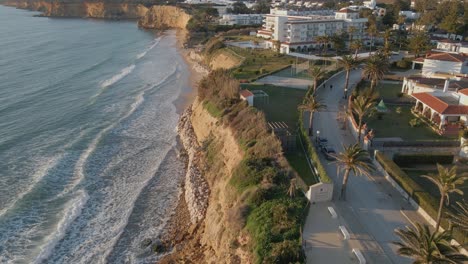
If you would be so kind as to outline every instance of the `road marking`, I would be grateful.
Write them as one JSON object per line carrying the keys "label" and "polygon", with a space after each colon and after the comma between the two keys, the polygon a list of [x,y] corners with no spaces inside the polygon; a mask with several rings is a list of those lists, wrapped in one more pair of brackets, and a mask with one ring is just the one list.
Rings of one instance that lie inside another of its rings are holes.
{"label": "road marking", "polygon": [[405,214],[403,210],[400,209],[400,213],[414,226],[415,226],[414,222]]}

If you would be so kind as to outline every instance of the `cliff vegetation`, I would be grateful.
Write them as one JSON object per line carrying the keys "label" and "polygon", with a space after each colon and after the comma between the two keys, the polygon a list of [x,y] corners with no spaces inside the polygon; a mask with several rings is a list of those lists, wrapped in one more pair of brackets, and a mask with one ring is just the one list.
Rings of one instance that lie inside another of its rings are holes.
{"label": "cliff vegetation", "polygon": [[[220,125],[229,129],[242,151],[242,158],[229,174],[225,191],[231,205],[227,213],[226,229],[244,238],[243,248],[252,253],[255,263],[294,263],[303,261],[300,232],[306,201],[303,195],[295,195],[296,190],[293,179],[293,173],[283,155],[280,143],[277,139],[268,129],[264,114],[239,99],[239,82],[231,77],[229,72],[222,70],[215,70],[200,82],[198,90],[198,96],[205,110],[215,117]],[[205,141],[206,155],[209,164],[216,164],[217,154],[216,141]],[[233,249],[241,245],[238,239],[231,242]],[[210,172],[210,165],[208,165],[208,175],[219,172],[219,167]]]}

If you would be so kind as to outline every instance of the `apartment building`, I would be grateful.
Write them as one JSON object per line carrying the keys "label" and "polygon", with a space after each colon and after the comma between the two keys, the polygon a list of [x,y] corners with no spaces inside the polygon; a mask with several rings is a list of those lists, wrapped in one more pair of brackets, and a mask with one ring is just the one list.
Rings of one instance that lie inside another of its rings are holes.
{"label": "apartment building", "polygon": [[230,14],[226,15],[223,15],[219,22],[220,25],[261,25],[263,22],[263,15],[261,14]]}
{"label": "apartment building", "polygon": [[367,20],[366,18],[359,18],[359,12],[346,8],[333,13],[332,12],[312,13],[293,12],[288,10],[278,10],[272,9],[270,13],[265,16],[263,28],[257,32],[257,36],[269,39],[266,46],[273,49],[278,40],[281,44],[280,49],[280,53],[288,53],[294,50],[299,51],[307,51],[313,48],[318,48],[321,44],[316,41],[317,36],[331,36],[335,34],[339,34],[345,32],[350,32],[349,28],[353,28],[353,39],[361,39],[365,31],[365,27]]}

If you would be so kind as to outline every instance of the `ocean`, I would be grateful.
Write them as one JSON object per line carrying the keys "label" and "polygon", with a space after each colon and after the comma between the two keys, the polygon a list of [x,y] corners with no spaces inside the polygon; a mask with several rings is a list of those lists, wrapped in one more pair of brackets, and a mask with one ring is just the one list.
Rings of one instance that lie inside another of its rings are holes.
{"label": "ocean", "polygon": [[0,6],[0,263],[154,263],[158,256],[142,246],[142,241],[148,238],[154,240],[159,237],[176,205],[184,175],[184,165],[178,158],[175,128],[179,120],[174,102],[189,90],[189,70],[176,48],[175,32],[155,32],[138,29],[135,21],[113,21],[82,19],[65,19],[32,17],[37,13]]}

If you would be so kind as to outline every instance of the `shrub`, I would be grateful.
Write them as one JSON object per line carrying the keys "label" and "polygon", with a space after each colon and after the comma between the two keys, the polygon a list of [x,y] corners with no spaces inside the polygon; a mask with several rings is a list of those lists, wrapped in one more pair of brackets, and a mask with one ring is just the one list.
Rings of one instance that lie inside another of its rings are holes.
{"label": "shrub", "polygon": [[393,158],[393,160],[398,166],[403,167],[408,167],[415,164],[451,164],[453,163],[454,155],[450,154],[451,153],[447,153],[445,154],[395,154]]}
{"label": "shrub", "polygon": [[403,58],[404,59],[400,59],[402,60],[396,62],[396,66],[399,68],[404,69],[409,69],[411,66],[411,61],[407,60]]}
{"label": "shrub", "polygon": [[414,118],[409,121],[409,125],[412,127],[417,127],[421,126],[422,123],[420,119],[418,118]]}
{"label": "shrub", "polygon": [[256,70],[255,73],[256,75],[260,74],[260,70]]}
{"label": "shrub", "polygon": [[263,68],[261,70],[261,74],[263,74],[267,73],[267,70]]}
{"label": "shrub", "polygon": [[303,260],[303,256],[300,254],[300,245],[297,241],[287,240],[282,242],[273,244],[273,246],[271,255],[265,258],[264,263],[297,263]]}
{"label": "shrub", "polygon": [[398,92],[397,95],[398,99],[399,98],[403,97],[404,93],[400,92]]}
{"label": "shrub", "polygon": [[462,137],[466,139],[468,139],[468,129],[463,129],[465,130],[460,131],[460,137]]}

